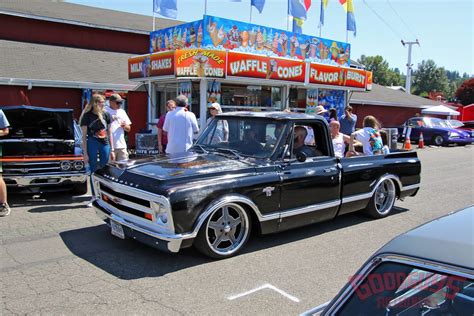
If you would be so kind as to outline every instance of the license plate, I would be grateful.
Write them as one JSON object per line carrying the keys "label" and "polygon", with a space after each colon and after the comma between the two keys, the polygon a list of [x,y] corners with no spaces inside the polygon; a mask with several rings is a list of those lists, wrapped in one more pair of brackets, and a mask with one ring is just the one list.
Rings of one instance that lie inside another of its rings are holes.
{"label": "license plate", "polygon": [[112,220],[110,220],[111,228],[111,234],[122,239],[125,239],[125,237],[122,225]]}

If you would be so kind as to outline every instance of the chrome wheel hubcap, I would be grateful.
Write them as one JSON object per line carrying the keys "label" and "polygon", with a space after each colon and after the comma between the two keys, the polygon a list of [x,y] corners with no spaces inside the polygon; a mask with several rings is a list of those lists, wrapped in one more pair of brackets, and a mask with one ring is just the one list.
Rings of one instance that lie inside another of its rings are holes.
{"label": "chrome wheel hubcap", "polygon": [[249,232],[249,221],[246,212],[239,204],[229,203],[215,210],[211,215],[207,223],[206,236],[207,242],[212,251],[221,255],[229,255],[238,250],[243,244],[246,239]]}
{"label": "chrome wheel hubcap", "polygon": [[395,186],[393,180],[387,179],[380,184],[377,189],[375,193],[375,206],[378,213],[383,215],[389,212],[393,206],[396,196],[396,191]]}

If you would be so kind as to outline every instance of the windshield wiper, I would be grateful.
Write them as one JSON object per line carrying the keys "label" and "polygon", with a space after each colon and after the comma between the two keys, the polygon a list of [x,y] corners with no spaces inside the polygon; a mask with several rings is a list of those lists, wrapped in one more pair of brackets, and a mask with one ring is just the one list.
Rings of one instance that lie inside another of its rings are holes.
{"label": "windshield wiper", "polygon": [[194,144],[193,148],[194,147],[197,147],[203,151],[203,152],[207,154],[208,152],[209,154],[209,151],[205,149],[206,148],[202,145],[198,144]]}
{"label": "windshield wiper", "polygon": [[242,159],[243,157],[239,154],[237,150],[226,148],[215,148],[217,152],[218,151],[222,151],[231,153],[237,157],[237,159]]}

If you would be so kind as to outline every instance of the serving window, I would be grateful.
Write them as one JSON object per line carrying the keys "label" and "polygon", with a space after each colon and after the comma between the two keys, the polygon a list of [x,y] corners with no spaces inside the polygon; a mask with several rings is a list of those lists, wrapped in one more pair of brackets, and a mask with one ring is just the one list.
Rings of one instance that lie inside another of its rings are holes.
{"label": "serving window", "polygon": [[281,87],[275,87],[255,85],[235,85],[222,83],[221,88],[221,105],[223,109],[232,110],[260,109],[263,110],[281,110],[282,106],[281,93]]}

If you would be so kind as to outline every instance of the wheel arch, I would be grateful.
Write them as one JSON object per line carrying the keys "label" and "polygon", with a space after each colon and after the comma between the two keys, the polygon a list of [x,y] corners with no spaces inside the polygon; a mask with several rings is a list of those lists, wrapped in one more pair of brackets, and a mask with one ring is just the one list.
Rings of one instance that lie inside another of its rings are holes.
{"label": "wheel arch", "polygon": [[212,212],[219,208],[228,203],[234,203],[238,204],[244,208],[248,212],[250,217],[253,224],[257,224],[257,226],[260,230],[260,225],[262,216],[256,204],[249,198],[243,195],[239,194],[227,194],[214,200],[204,208],[204,210],[199,216],[193,228],[193,232],[192,233],[194,237],[198,235],[197,234],[207,218]]}
{"label": "wheel arch", "polygon": [[399,198],[401,193],[401,190],[403,186],[401,181],[400,181],[399,177],[393,174],[385,174],[379,178],[376,183],[373,190],[372,195],[373,195],[377,187],[384,181],[388,179],[390,179],[394,181],[396,192],[396,197]]}

